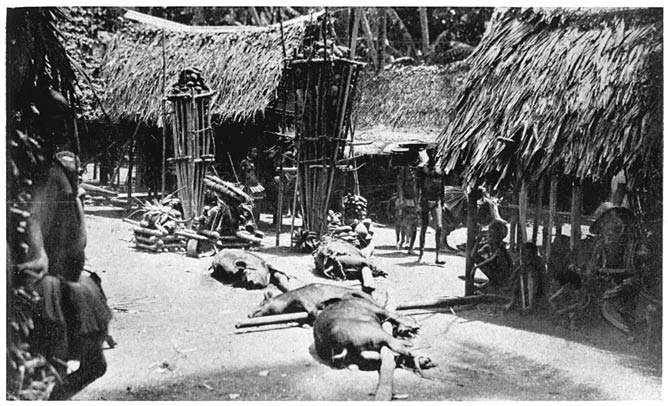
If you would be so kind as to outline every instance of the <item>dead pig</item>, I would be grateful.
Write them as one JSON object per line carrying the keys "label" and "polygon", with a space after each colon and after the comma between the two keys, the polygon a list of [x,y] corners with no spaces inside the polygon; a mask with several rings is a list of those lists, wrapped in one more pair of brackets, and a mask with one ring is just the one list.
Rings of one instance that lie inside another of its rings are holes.
{"label": "dead pig", "polygon": [[317,271],[328,278],[337,280],[346,279],[361,279],[361,272],[362,268],[367,267],[371,269],[373,277],[382,276],[387,276],[387,274],[375,266],[369,259],[365,257],[361,251],[351,244],[339,239],[326,238],[321,243],[313,254],[316,268]]}
{"label": "dead pig", "polygon": [[370,295],[355,289],[325,284],[313,283],[272,297],[272,292],[265,292],[265,297],[258,307],[249,314],[249,317],[256,317],[299,312],[307,312],[311,321],[315,320],[318,310],[322,310],[326,306],[336,301],[354,298],[367,301],[371,303],[376,303]]}
{"label": "dead pig", "polygon": [[239,249],[223,249],[213,259],[211,267],[213,277],[225,284],[231,284],[238,287],[243,287],[247,289],[261,289],[266,287],[271,283],[277,286],[281,291],[285,292],[290,289],[289,282],[289,278],[282,272],[275,268],[260,257],[247,251]]}
{"label": "dead pig", "polygon": [[[364,370],[376,370],[380,365],[380,350],[385,346],[398,354],[397,364],[411,368],[421,369],[435,366],[428,357],[417,357],[411,350],[412,343],[395,338],[398,337],[412,337],[419,329],[419,325],[412,320],[389,311],[373,303],[359,299],[345,299],[325,307],[317,317],[314,324],[314,332],[315,348],[318,355],[324,362],[338,368],[353,364]],[[393,335],[383,330],[382,324],[387,321],[393,325]]]}

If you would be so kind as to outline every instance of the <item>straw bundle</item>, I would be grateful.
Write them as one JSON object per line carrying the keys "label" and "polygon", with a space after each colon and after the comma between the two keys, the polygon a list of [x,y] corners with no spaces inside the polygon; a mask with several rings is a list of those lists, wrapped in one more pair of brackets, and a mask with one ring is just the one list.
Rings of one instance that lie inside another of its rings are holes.
{"label": "straw bundle", "polygon": [[469,58],[471,72],[452,114],[450,122],[439,137],[441,164],[444,170],[462,169],[465,181],[500,185],[514,179],[514,173],[523,173],[528,181],[535,181],[548,171],[598,181],[625,168],[629,174],[631,186],[661,173],[662,79],[662,13],[660,9],[510,9],[496,17],[475,53]]}

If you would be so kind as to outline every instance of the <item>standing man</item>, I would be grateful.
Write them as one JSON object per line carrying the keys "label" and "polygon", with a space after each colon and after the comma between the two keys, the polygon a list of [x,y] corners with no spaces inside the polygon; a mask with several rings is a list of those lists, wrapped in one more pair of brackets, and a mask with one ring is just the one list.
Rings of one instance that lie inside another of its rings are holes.
{"label": "standing man", "polygon": [[435,222],[436,264],[444,264],[444,261],[439,261],[439,255],[442,230],[442,220],[444,185],[444,177],[440,170],[435,167],[436,161],[436,152],[435,148],[429,148],[426,154],[428,158],[427,162],[423,162],[419,165],[417,178],[421,225],[420,232],[420,250],[418,262],[422,261],[424,251],[426,232],[429,222],[430,215],[434,218]]}
{"label": "standing man", "polygon": [[251,148],[246,157],[240,162],[240,170],[241,180],[244,185],[244,192],[250,195],[254,203],[253,214],[255,222],[259,227],[260,219],[260,214],[258,201],[264,199],[265,195],[265,188],[259,183],[256,166],[256,160],[259,152],[256,147]]}

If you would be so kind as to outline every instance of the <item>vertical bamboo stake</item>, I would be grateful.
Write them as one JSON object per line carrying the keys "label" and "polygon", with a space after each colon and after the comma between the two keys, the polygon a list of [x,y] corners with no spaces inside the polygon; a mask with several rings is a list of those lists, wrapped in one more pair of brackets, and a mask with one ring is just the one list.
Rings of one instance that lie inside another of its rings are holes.
{"label": "vertical bamboo stake", "polygon": [[557,184],[558,178],[552,173],[549,178],[550,183],[549,186],[549,210],[547,222],[547,233],[544,228],[544,234],[545,232],[547,237],[546,241],[545,254],[547,260],[549,260],[551,254],[552,234],[553,227],[555,223],[556,210],[557,188]]}
{"label": "vertical bamboo stake", "polygon": [[571,216],[571,249],[573,252],[577,252],[580,246],[581,230],[580,228],[581,222],[582,188],[579,178],[573,181]]}
{"label": "vertical bamboo stake", "polygon": [[465,296],[469,296],[474,294],[475,287],[473,278],[474,274],[474,262],[472,256],[476,238],[476,218],[477,208],[475,199],[470,196],[474,194],[475,187],[469,194],[469,198],[467,200],[467,217],[466,222],[467,232],[466,251],[465,274]]}

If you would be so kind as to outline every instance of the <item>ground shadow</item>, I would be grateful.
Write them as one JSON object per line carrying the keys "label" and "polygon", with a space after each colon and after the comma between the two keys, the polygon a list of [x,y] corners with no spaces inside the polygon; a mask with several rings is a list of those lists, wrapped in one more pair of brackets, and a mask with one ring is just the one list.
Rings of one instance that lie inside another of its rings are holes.
{"label": "ground shadow", "polygon": [[560,338],[566,340],[602,350],[625,355],[624,361],[628,367],[640,370],[652,376],[662,376],[661,355],[654,352],[644,344],[643,340],[639,340],[616,329],[604,320],[595,309],[591,309],[577,324],[576,329],[570,329],[566,319],[552,315],[548,309],[544,306],[530,313],[522,314],[516,310],[504,311],[503,304],[480,304],[475,306],[460,307],[457,312],[458,316],[468,319]]}
{"label": "ground shadow", "polygon": [[[277,365],[269,363],[237,368],[232,365],[222,365],[217,369],[195,374],[181,375],[178,370],[178,363],[153,367],[172,377],[148,384],[135,382],[125,388],[97,391],[92,400],[172,401],[177,400],[236,400],[240,401],[279,400],[371,400],[377,379],[377,372],[324,369],[320,361],[306,362],[302,361]],[[416,375],[396,372],[394,377],[395,391],[408,391],[411,400],[609,400],[597,388],[575,382],[562,372],[551,367],[520,356],[511,357],[492,348],[466,344],[457,349],[447,360],[440,360],[438,369],[425,371],[426,379],[420,379]]]}

